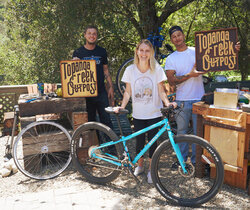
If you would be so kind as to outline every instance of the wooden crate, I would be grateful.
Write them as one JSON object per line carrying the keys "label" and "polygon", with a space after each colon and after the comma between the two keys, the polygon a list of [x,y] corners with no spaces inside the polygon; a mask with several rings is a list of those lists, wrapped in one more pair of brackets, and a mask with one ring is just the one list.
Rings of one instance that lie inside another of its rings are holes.
{"label": "wooden crate", "polygon": [[22,129],[31,123],[36,121],[36,117],[34,116],[30,117],[21,117],[20,119],[20,123],[21,129]]}
{"label": "wooden crate", "polygon": [[88,153],[89,147],[96,145],[99,145],[98,136],[97,138],[97,133],[94,131],[87,131],[89,132],[85,132],[80,135],[82,140],[81,143],[77,149],[77,156],[80,162],[80,163],[84,164],[86,159],[87,157],[88,159]]}
{"label": "wooden crate", "polygon": [[[12,130],[14,122],[14,112],[5,112],[4,115],[4,126],[2,134],[3,132],[3,136],[10,135],[12,135]],[[18,130],[18,123],[16,123],[15,135],[17,135],[19,131]]]}
{"label": "wooden crate", "polygon": [[[41,158],[42,156],[42,152],[43,148],[48,149],[49,154],[50,153],[58,153],[66,151],[66,152],[70,152],[70,143],[68,139],[63,132],[56,131],[53,133],[41,133],[41,132],[37,130],[32,133],[32,136],[28,135],[23,136],[22,141],[22,147],[24,162],[24,166],[26,170],[29,170],[29,168],[34,169],[34,165],[40,165]],[[39,170],[39,168],[36,169]]]}
{"label": "wooden crate", "polygon": [[29,103],[26,103],[27,98],[27,94],[22,94],[24,95],[21,95],[18,102],[20,111],[20,116],[23,117],[33,116],[42,114],[59,113],[70,112],[85,111],[86,109],[86,99],[84,98],[66,98],[68,99],[62,98],[54,98],[47,100],[44,99],[38,100],[33,101]]}
{"label": "wooden crate", "polygon": [[[248,160],[247,155],[249,152],[250,130],[250,115],[242,110],[230,109],[212,108],[206,105],[200,102],[193,105],[193,112],[199,115],[198,119],[202,120],[198,122],[197,134],[203,137],[213,145],[217,150],[221,156],[224,163],[225,174],[224,179],[224,183],[228,184],[235,187],[246,189],[247,184],[247,180]],[[213,168],[211,168],[211,177],[215,176]]]}
{"label": "wooden crate", "polygon": [[45,114],[39,115],[34,116],[36,117],[36,121],[52,120],[56,120],[60,119],[60,113],[53,113],[49,114]]}
{"label": "wooden crate", "polygon": [[76,128],[83,124],[87,122],[88,122],[88,113],[84,111],[82,113],[82,111],[80,112],[70,112],[69,115],[70,121],[74,130],[78,129]]}
{"label": "wooden crate", "polygon": [[41,152],[41,148],[45,145],[49,145],[49,152],[54,152],[69,151],[70,145],[69,147],[69,142],[68,138],[65,138],[65,134],[61,132],[54,132],[56,133],[42,134],[36,135],[36,133],[32,133],[34,134],[30,137],[26,136],[27,137],[23,138],[23,155],[26,156],[39,153]]}
{"label": "wooden crate", "polygon": [[216,92],[215,90],[214,95],[214,105],[215,107],[230,108],[235,108],[233,109],[237,108],[238,98],[238,93],[232,93]]}
{"label": "wooden crate", "polygon": [[238,170],[242,170],[243,166],[244,152],[244,144],[246,125],[246,113],[237,111],[221,109],[209,109],[208,115],[203,116],[206,121],[205,126],[204,138],[209,141],[212,145],[216,147],[222,158],[225,164],[225,169],[227,166],[229,171],[230,170],[237,172]]}

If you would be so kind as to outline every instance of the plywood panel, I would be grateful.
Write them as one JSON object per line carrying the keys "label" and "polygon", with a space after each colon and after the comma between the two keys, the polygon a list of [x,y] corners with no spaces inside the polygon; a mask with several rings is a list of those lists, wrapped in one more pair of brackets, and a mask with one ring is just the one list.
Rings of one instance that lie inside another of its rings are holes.
{"label": "plywood panel", "polygon": [[221,128],[219,128],[211,126],[210,133],[210,143],[217,149],[223,160],[225,162],[232,165],[237,166],[238,154],[238,132]]}

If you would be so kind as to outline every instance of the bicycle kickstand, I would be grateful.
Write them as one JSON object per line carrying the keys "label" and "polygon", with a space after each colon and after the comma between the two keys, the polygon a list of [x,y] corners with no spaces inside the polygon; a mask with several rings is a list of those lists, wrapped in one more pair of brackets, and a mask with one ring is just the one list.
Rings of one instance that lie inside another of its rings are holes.
{"label": "bicycle kickstand", "polygon": [[11,148],[10,144],[7,144],[5,150],[4,160],[5,162],[9,161],[12,157]]}

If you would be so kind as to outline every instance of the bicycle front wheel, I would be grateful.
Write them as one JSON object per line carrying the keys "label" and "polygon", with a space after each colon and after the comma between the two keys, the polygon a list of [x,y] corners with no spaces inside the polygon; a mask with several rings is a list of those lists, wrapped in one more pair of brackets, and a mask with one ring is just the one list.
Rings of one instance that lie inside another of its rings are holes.
{"label": "bicycle front wheel", "polygon": [[89,182],[101,184],[105,184],[110,182],[117,178],[120,173],[120,167],[110,162],[101,159],[102,157],[111,161],[118,161],[119,157],[121,157],[121,143],[99,149],[96,149],[95,154],[100,158],[93,158],[90,153],[94,151],[92,150],[104,143],[117,141],[118,139],[117,135],[108,127],[102,123],[94,122],[89,122],[84,124],[77,128],[73,135],[71,145],[72,160],[75,167]]}
{"label": "bicycle front wheel", "polygon": [[71,137],[68,131],[62,126],[54,122],[46,121],[41,121],[39,122],[34,122],[30,124],[23,129],[21,131],[14,142],[13,147],[13,157],[16,165],[19,170],[25,175],[31,178],[40,180],[44,180],[56,177],[61,173],[67,168],[71,161],[70,148],[70,143]]}
{"label": "bicycle front wheel", "polygon": [[126,88],[126,84],[121,81],[121,80],[126,68],[130,65],[134,63],[134,58],[130,58],[124,62],[120,67],[117,73],[116,78],[116,85],[120,95],[121,95],[122,98],[124,93],[124,92]]}
{"label": "bicycle front wheel", "polygon": [[[187,206],[191,207],[198,206],[212,199],[218,192],[223,183],[224,175],[224,169],[222,159],[214,147],[205,140],[199,137],[191,135],[184,135],[175,137],[175,144],[186,143],[188,146],[188,158],[186,162],[186,168],[188,173],[184,175],[182,168],[178,164],[176,155],[170,142],[169,141],[165,141],[159,145],[154,154],[152,160],[151,168],[152,178],[155,186],[162,196],[166,198],[169,201],[176,205]],[[196,163],[192,163],[191,159],[192,155],[192,145],[196,150]],[[199,155],[201,159],[199,163],[198,162]],[[199,150],[200,155],[197,154]]]}

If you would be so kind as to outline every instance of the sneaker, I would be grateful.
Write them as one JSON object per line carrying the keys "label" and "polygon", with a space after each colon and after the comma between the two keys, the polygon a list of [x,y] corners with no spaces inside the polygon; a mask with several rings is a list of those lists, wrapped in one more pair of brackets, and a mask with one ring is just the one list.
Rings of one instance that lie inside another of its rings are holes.
{"label": "sneaker", "polygon": [[144,167],[141,167],[139,166],[135,168],[134,175],[137,176],[142,173],[144,172]]}
{"label": "sneaker", "polygon": [[150,170],[147,175],[147,179],[149,184],[152,184],[153,183],[151,175],[151,174]]}

